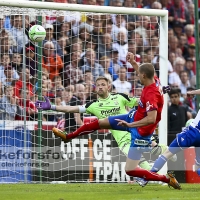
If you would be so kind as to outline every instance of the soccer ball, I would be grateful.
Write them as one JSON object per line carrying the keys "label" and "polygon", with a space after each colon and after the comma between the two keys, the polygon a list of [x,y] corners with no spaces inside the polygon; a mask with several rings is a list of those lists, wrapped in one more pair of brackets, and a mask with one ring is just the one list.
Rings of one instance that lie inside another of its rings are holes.
{"label": "soccer ball", "polygon": [[44,40],[46,36],[46,30],[44,29],[45,28],[39,25],[35,25],[31,27],[29,31],[29,37],[31,41],[36,42],[40,42]]}
{"label": "soccer ball", "polygon": [[186,126],[187,127],[195,120],[193,119],[189,119],[186,123],[185,127]]}

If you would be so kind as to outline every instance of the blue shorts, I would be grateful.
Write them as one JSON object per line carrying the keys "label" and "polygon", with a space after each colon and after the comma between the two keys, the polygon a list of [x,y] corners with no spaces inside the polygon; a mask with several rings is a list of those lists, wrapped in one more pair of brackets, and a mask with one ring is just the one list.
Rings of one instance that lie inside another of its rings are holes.
{"label": "blue shorts", "polygon": [[[149,152],[151,149],[150,145],[151,143],[151,137],[153,133],[147,136],[141,136],[138,132],[137,128],[130,128],[116,125],[119,123],[114,119],[120,119],[125,121],[129,123],[131,123],[135,120],[134,119],[135,110],[132,110],[127,114],[115,116],[112,116],[108,117],[109,122],[113,130],[127,131],[130,132],[131,136],[131,143],[130,148],[128,154],[128,158],[132,159],[133,160],[140,160],[141,156],[143,152]],[[142,146],[134,143],[136,139],[140,140],[144,140],[148,142],[148,145],[144,146]]]}
{"label": "blue shorts", "polygon": [[200,130],[191,126],[190,126],[186,128],[180,133],[178,134],[177,135],[176,139],[173,140],[169,147],[169,151],[175,154],[182,150],[186,149],[190,147],[195,147],[196,156],[196,160],[199,164],[200,162]]}

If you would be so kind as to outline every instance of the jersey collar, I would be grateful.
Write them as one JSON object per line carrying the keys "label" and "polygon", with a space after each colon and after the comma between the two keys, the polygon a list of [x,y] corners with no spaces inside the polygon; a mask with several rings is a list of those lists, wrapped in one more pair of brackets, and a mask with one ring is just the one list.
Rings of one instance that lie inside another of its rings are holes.
{"label": "jersey collar", "polygon": [[110,92],[108,96],[108,97],[104,99],[102,98],[98,98],[98,100],[103,101],[105,101],[109,99],[111,95]]}

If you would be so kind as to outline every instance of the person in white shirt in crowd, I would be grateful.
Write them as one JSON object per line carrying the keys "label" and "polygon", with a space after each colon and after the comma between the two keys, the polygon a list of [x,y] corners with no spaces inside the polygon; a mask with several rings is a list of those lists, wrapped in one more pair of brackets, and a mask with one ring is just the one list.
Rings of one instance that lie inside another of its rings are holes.
{"label": "person in white shirt in crowd", "polygon": [[181,89],[181,93],[182,95],[186,95],[187,93],[187,88],[191,86],[190,84],[189,77],[187,71],[181,71],[180,74],[181,83],[179,87]]}
{"label": "person in white shirt in crowd", "polygon": [[[81,19],[81,14],[80,12],[76,12],[72,11],[74,12],[67,11],[66,13],[65,11],[65,17],[64,21],[66,22],[70,22],[71,24],[71,28],[73,32],[74,35],[78,35],[79,31],[79,26]],[[68,3],[71,4],[77,4],[77,0],[68,0]]]}
{"label": "person in white shirt in crowd", "polygon": [[115,86],[116,92],[121,93],[125,93],[129,95],[132,88],[132,87],[131,83],[127,81],[127,69],[125,67],[121,67],[118,72],[118,74],[119,78],[112,82],[114,83],[111,83]]}
{"label": "person in white shirt in crowd", "polygon": [[[0,81],[3,82],[6,80],[6,76],[5,75],[4,70],[8,65],[9,67],[10,60],[11,62],[9,55],[7,54],[2,54],[0,58]],[[16,70],[13,68],[13,74],[12,78],[16,80],[20,79],[19,78],[19,76]]]}
{"label": "person in white shirt in crowd", "polygon": [[[24,32],[22,26],[22,15],[11,15],[11,23],[12,27],[10,31],[10,32],[12,35],[17,44],[17,52],[19,52],[20,53],[23,47],[23,45],[24,45],[28,43],[28,38],[26,34],[24,36]],[[24,43],[25,41],[25,44]]]}
{"label": "person in white shirt in crowd", "polygon": [[147,35],[147,31],[148,25],[150,21],[150,18],[147,16],[140,16],[138,20],[138,23],[141,25],[135,29],[134,32],[138,33],[142,36],[143,40],[143,44],[144,46],[148,45]]}
{"label": "person in white shirt in crowd", "polygon": [[126,64],[126,56],[128,52],[128,49],[127,36],[126,32],[122,31],[121,30],[118,34],[118,35],[117,39],[118,38],[117,42],[113,43],[112,47],[114,48],[112,49],[117,49],[119,53],[119,60],[125,62]]}
{"label": "person in white shirt in crowd", "polygon": [[117,42],[115,41],[119,40],[118,35],[119,32],[123,32],[127,34],[125,35],[128,35],[128,30],[124,27],[126,26],[126,22],[124,16],[125,15],[117,14],[115,17],[113,14],[113,18],[112,21],[113,19],[112,31],[111,35],[114,42]]}
{"label": "person in white shirt in crowd", "polygon": [[16,42],[11,33],[11,32],[8,31],[5,27],[5,16],[1,14],[0,15],[0,38],[3,38],[8,37],[10,41],[11,45],[16,46]]}
{"label": "person in white shirt in crowd", "polygon": [[[155,56],[152,61],[153,66],[154,65],[156,73],[157,73],[158,76],[159,74],[158,75],[160,67],[159,60],[159,56]],[[168,66],[167,64],[168,68],[168,74],[172,73],[173,72],[173,68],[171,63],[168,59]]]}
{"label": "person in white shirt in crowd", "polygon": [[4,72],[5,78],[1,79],[1,82],[6,86],[10,86],[15,84],[16,80],[14,79],[13,78],[14,70],[11,66],[7,65],[9,66],[4,67]]}
{"label": "person in white shirt in crowd", "polygon": [[4,94],[2,98],[0,98],[0,111],[1,109],[0,116],[0,120],[10,120],[14,121],[15,120],[15,116],[16,114],[21,115],[23,115],[23,110],[19,105],[19,100],[18,98],[14,96],[14,91],[12,86],[5,86],[4,89]]}
{"label": "person in white shirt in crowd", "polygon": [[181,57],[177,57],[174,63],[174,70],[173,72],[169,74],[169,81],[168,81],[170,85],[178,84],[176,85],[180,86],[181,82],[180,75],[179,77],[180,73],[180,72],[184,70],[185,60],[182,58]]}

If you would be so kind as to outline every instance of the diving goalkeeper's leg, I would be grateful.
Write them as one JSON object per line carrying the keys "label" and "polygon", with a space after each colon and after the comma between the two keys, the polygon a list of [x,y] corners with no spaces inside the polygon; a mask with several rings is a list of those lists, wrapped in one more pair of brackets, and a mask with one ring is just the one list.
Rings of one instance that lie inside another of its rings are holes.
{"label": "diving goalkeeper's leg", "polygon": [[[76,130],[76,131],[66,134],[67,133],[56,128],[53,128],[52,130],[55,135],[59,137],[65,142],[69,142],[70,140],[75,138],[79,136],[89,134],[97,130],[102,129],[112,129],[111,125],[110,124],[109,118],[104,118],[106,119],[101,119],[93,121],[94,122],[86,123]],[[126,114],[124,115],[120,115],[116,116],[116,119],[120,119],[124,120],[126,119],[128,115]],[[128,129],[125,127],[119,126],[114,130],[120,130],[125,131]],[[116,121],[115,123],[117,124],[118,122]]]}
{"label": "diving goalkeeper's leg", "polygon": [[76,131],[69,133],[64,132],[66,131],[62,131],[57,128],[54,127],[52,130],[55,135],[61,138],[64,142],[68,142],[77,137],[83,135],[89,134],[95,131],[96,130],[101,129],[99,125],[99,120],[96,120],[90,123],[86,123],[76,130]]}

